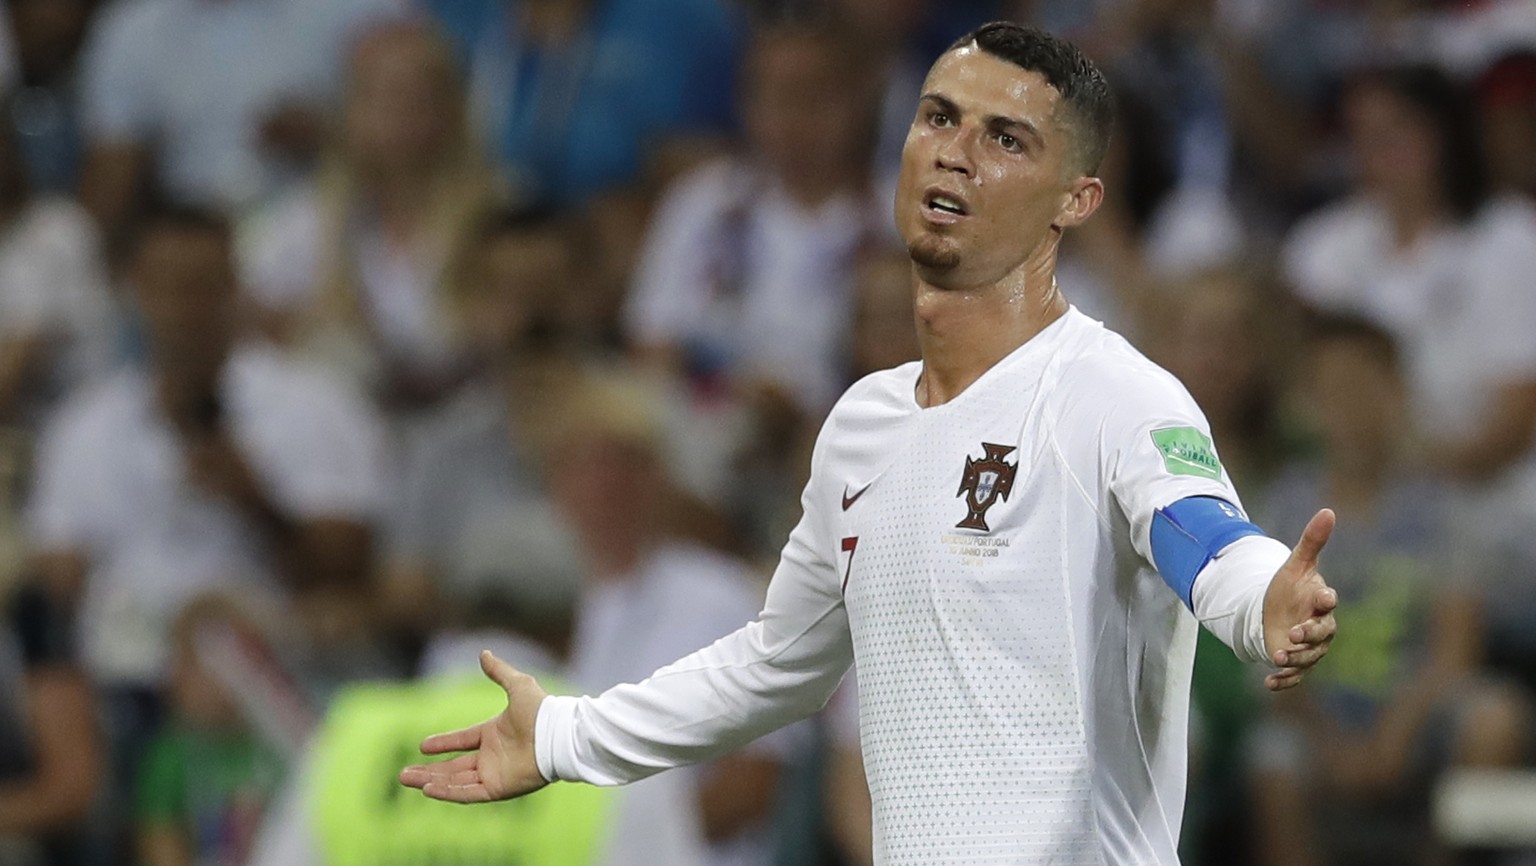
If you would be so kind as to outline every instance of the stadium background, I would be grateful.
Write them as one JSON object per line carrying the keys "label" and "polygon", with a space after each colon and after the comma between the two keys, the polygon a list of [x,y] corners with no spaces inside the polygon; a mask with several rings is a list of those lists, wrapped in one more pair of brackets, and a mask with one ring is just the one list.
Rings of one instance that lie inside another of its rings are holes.
{"label": "stadium background", "polygon": [[[1536,4],[1525,0],[823,0],[8,0],[0,38],[0,599],[0,864],[242,864],[293,815],[273,806],[326,758],[304,745],[334,699],[358,683],[474,671],[474,649],[528,637],[573,688],[595,689],[643,673],[749,617],[790,524],[819,418],[857,375],[915,358],[904,262],[886,204],[923,69],[955,36],[998,16],[1036,23],[1079,42],[1110,76],[1121,110],[1102,211],[1065,240],[1059,278],[1067,297],[1181,377],[1209,416],[1224,463],[1257,521],[1288,541],[1317,504],[1335,506],[1341,526],[1323,564],[1343,595],[1337,651],[1302,695],[1271,696],[1214,641],[1201,641],[1185,846],[1188,864],[1518,862],[1536,811],[1519,771],[1531,763],[1536,652]],[[661,796],[707,839],[709,863],[859,864],[869,853],[850,688],[822,716]]]}

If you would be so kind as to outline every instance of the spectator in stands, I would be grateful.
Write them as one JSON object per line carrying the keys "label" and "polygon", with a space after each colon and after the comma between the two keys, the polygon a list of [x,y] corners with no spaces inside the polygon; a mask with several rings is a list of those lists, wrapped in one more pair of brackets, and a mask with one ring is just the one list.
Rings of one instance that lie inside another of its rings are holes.
{"label": "spectator in stands", "polygon": [[169,619],[185,600],[214,586],[230,584],[295,597],[302,621],[331,640],[366,607],[358,598],[368,574],[373,522],[383,499],[381,432],[365,405],[323,375],[286,359],[273,349],[236,340],[234,264],[230,231],[223,219],[194,211],[168,211],[152,216],[141,229],[130,265],[131,288],[145,329],[148,357],[144,366],[127,368],[71,397],[44,432],[28,514],[28,534],[39,576],[75,616],[83,666],[103,689],[120,784],[128,784],[146,735],[153,731],[161,711],[158,692],[167,674]]}
{"label": "spectator in stands", "polygon": [[144,0],[108,5],[97,20],[83,58],[83,123],[87,146],[80,195],[115,245],[145,192],[153,189],[174,202],[210,207],[244,206],[260,199],[314,152],[322,128],[321,117],[332,95],[342,47],[362,21],[397,11],[400,0]]}
{"label": "spectator in stands", "polygon": [[1290,334],[1286,303],[1267,290],[1262,280],[1238,270],[1208,271],[1175,286],[1167,286],[1158,291],[1146,348],[1189,389],[1211,424],[1213,438],[1221,443],[1221,460],[1235,481],[1252,495],[1260,491],[1286,456],[1279,416],[1281,387],[1277,354]]}
{"label": "spectator in stands", "polygon": [[1151,109],[1174,148],[1177,181],[1182,190],[1209,190],[1219,194],[1228,189],[1231,166],[1231,135],[1225,100],[1223,71],[1216,50],[1214,0],[1132,0],[1102,17],[1095,32],[1103,63],[1114,73],[1120,87],[1134,93],[1138,101]]}
{"label": "spectator in stands", "polygon": [[[771,563],[776,561],[783,539],[801,516],[800,496],[809,475],[810,454],[824,418],[759,404],[750,438],[732,468],[736,483],[730,509],[753,557]],[[918,359],[910,257],[904,246],[874,243],[858,251],[854,277],[854,309],[846,354],[849,364],[847,378],[850,382],[877,371]]]}
{"label": "spectator in stands", "polygon": [[114,309],[92,222],[82,209],[65,198],[34,196],[13,134],[0,129],[0,424],[31,428],[65,392],[104,370],[113,356]]}
{"label": "spectator in stands", "polygon": [[[924,27],[935,4],[929,0],[835,0],[835,9],[845,25],[862,36],[869,54],[866,61],[875,67],[881,86],[879,115],[875,133],[873,167],[883,184],[888,175],[893,189],[900,166],[900,154],[912,121],[912,116],[931,60],[939,51],[921,41]],[[952,36],[966,32],[963,27]]]}
{"label": "spectator in stands", "polygon": [[469,336],[486,374],[413,432],[406,445],[398,494],[382,549],[382,596],[399,636],[415,641],[440,626],[426,617],[445,609],[456,619],[518,559],[504,530],[511,514],[523,513],[545,503],[540,468],[540,432],[554,396],[565,386],[571,366],[553,326],[560,297],[572,290],[576,253],[570,224],[546,211],[508,213],[489,219],[478,231],[466,276],[464,303],[474,330]]}
{"label": "spectator in stands", "polygon": [[660,187],[648,184],[594,199],[580,214],[582,291],[566,293],[562,306],[563,327],[572,339],[599,352],[614,353],[623,351],[625,344],[623,316],[631,279],[646,238],[646,233]]}
{"label": "spectator in stands", "polygon": [[17,138],[30,183],[37,190],[52,194],[71,194],[76,188],[82,151],[77,78],[77,60],[89,21],[100,0],[18,0],[7,4],[9,30],[13,34],[16,51],[16,80],[11,85],[10,105],[0,125]]}
{"label": "spectator in stands", "polygon": [[1360,179],[1355,193],[1300,223],[1287,241],[1284,266],[1301,301],[1320,310],[1360,314],[1386,328],[1401,344],[1413,420],[1424,442],[1423,455],[1435,469],[1460,482],[1458,520],[1488,553],[1523,537],[1536,512],[1536,345],[1527,324],[1536,320],[1536,294],[1529,283],[1536,270],[1536,210],[1526,199],[1490,194],[1470,96],[1435,69],[1412,66],[1371,73],[1354,82],[1344,100],[1344,114]]}
{"label": "spectator in stands", "polygon": [[1320,427],[1323,448],[1321,461],[1292,465],[1254,510],[1279,532],[1299,530],[1318,497],[1336,503],[1341,526],[1330,545],[1331,566],[1339,576],[1340,616],[1353,638],[1340,644],[1327,672],[1292,701],[1276,704],[1276,721],[1255,738],[1261,784],[1254,787],[1262,863],[1334,862],[1365,866],[1429,863],[1428,785],[1446,764],[1492,767],[1516,765],[1524,759],[1532,718],[1520,690],[1480,673],[1481,637],[1473,582],[1453,561],[1445,488],[1405,461],[1408,424],[1407,388],[1393,338],[1380,327],[1358,318],[1331,318],[1314,323],[1299,388]]}
{"label": "spectator in stands", "polygon": [[352,52],[338,139],[316,179],[257,218],[243,243],[245,282],[275,335],[374,393],[384,407],[406,411],[441,398],[464,375],[463,331],[467,324],[457,281],[471,235],[494,201],[489,176],[470,142],[465,96],[448,44],[424,23],[387,23],[368,31]]}
{"label": "spectator in stands", "polygon": [[260,641],[258,626],[235,599],[214,594],[193,599],[180,610],[172,626],[167,723],[149,745],[138,780],[135,808],[140,866],[186,866],[199,863],[240,864],[248,862],[262,814],[284,777],[283,757],[261,739],[224,682],[211,669],[206,647],[210,629],[223,629]]}
{"label": "spectator in stands", "polygon": [[1116,127],[1100,171],[1107,190],[1112,190],[1094,220],[1064,237],[1058,267],[1058,280],[1076,308],[1136,341],[1149,335],[1148,314],[1155,309],[1151,294],[1157,280],[1149,261],[1147,234],[1176,180],[1176,168],[1171,147],[1150,110],[1124,91],[1116,94]]}
{"label": "spectator in stands", "polygon": [[400,754],[415,754],[425,736],[473,723],[505,703],[506,693],[476,670],[476,654],[486,649],[556,683],[567,645],[572,609],[582,578],[580,551],[566,533],[558,532],[547,509],[503,510],[501,532],[513,554],[497,563],[494,574],[476,588],[475,604],[449,607],[432,632],[417,681],[355,684],[338,695],[299,766],[265,821],[251,866],[340,866],[387,863],[397,866],[435,866],[446,863],[496,862],[546,866],[699,866],[702,844],[685,779],[661,777],[626,788],[550,787],[521,805],[501,804],[472,812],[410,794],[393,795]]}
{"label": "spectator in stands", "polygon": [[[578,606],[570,662],[571,679],[577,687],[594,694],[622,682],[637,682],[671,659],[708,645],[754,618],[762,604],[763,584],[739,561],[664,533],[669,482],[663,459],[664,428],[654,393],[622,377],[609,374],[572,387],[569,400],[555,411],[557,435],[546,466],[549,488],[560,513],[572,528],[591,569]],[[770,864],[773,856],[771,824],[780,777],[799,734],[794,728],[689,773],[705,837],[712,843],[708,864]]]}
{"label": "spectator in stands", "polygon": [[638,179],[651,149],[667,136],[701,128],[722,130],[729,121],[729,95],[739,42],[738,27],[728,3],[715,0],[425,0],[454,38],[470,70],[476,115],[495,163],[503,170],[516,203],[570,207]]}
{"label": "spectator in stands", "polygon": [[[1165,158],[1171,187],[1159,191],[1155,201],[1138,203],[1146,217],[1135,220],[1143,261],[1152,272],[1165,279],[1177,279],[1238,261],[1246,253],[1249,227],[1238,207],[1242,193],[1258,178],[1237,160],[1240,146],[1252,137],[1268,141],[1275,133],[1269,126],[1256,132],[1242,124],[1248,115],[1230,105],[1234,100],[1271,109],[1269,94],[1241,88],[1245,80],[1222,47],[1229,34],[1223,30],[1225,17],[1214,0],[1131,0],[1103,5],[1088,43],[1115,84],[1119,103],[1129,105],[1131,148],[1113,160],[1123,190],[1145,195],[1146,179],[1137,175],[1155,158]],[[1104,249],[1104,235],[1129,228],[1122,212],[1082,240],[1101,249],[1088,253],[1092,259]],[[1110,291],[1123,297],[1136,277],[1118,275],[1119,263],[1111,260],[1106,281]],[[1147,147],[1151,154],[1135,152]]]}
{"label": "spectator in stands", "polygon": [[868,163],[876,104],[870,68],[845,32],[808,22],[773,25],[756,34],[745,60],[743,96],[748,148],[741,156],[705,166],[672,186],[656,211],[633,285],[626,318],[630,338],[648,363],[705,380],[721,378],[743,387],[770,387],[786,394],[791,403],[812,414],[824,411],[846,386],[844,352],[853,306],[852,273],[856,250],[889,218],[886,204],[873,204]]}
{"label": "spectator in stands", "polygon": [[1219,2],[1214,17],[1221,22],[1219,45],[1231,90],[1228,109],[1240,152],[1245,158],[1243,173],[1234,177],[1257,195],[1244,203],[1261,205],[1255,216],[1290,220],[1334,195],[1339,184],[1347,181],[1347,160],[1338,158],[1346,143],[1339,140],[1331,117],[1342,86],[1367,70],[1402,64],[1429,64],[1448,71],[1460,80],[1474,78],[1498,57],[1512,51],[1536,49],[1536,17],[1528,0],[1409,0],[1301,0],[1289,3]]}
{"label": "spectator in stands", "polygon": [[[102,862],[103,852],[89,849],[90,836],[80,826],[103,787],[105,757],[95,704],[85,675],[69,658],[56,609],[36,588],[23,591],[8,609],[6,621],[0,632],[0,725],[0,864],[36,862],[76,866]],[[39,846],[51,849],[41,862],[25,859]]]}

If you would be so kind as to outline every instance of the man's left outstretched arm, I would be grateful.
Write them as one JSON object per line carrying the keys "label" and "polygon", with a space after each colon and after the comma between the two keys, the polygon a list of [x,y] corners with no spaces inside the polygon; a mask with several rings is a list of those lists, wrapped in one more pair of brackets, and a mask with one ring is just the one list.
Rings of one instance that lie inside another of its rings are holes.
{"label": "man's left outstretched arm", "polygon": [[486,653],[481,666],[508,694],[508,708],[501,715],[471,728],[426,739],[421,749],[428,755],[467,751],[452,760],[406,767],[399,780],[437,799],[467,802],[515,798],[558,780],[608,785],[631,782],[670,768],[716,758],[768,732],[810,715],[825,704],[852,662],[852,647],[839,570],[825,553],[836,548],[827,542],[823,506],[828,498],[816,482],[819,461],[813,457],[812,479],[802,499],[805,513],[786,544],[758,620],[659,671],[641,683],[619,685],[596,697],[549,697],[533,679]]}
{"label": "man's left outstretched arm", "polygon": [[437,799],[471,803],[525,795],[557,779],[611,785],[635,781],[666,769],[712,759],[821,708],[853,661],[846,614],[836,590],[835,573],[822,581],[819,564],[793,535],[759,620],[657,672],[641,683],[616,686],[597,697],[551,697],[530,677],[487,653],[481,655],[484,672],[508,692],[508,708],[502,714],[472,728],[427,738],[421,750],[430,755],[467,751],[448,761],[406,767],[399,780]]}
{"label": "man's left outstretched arm", "polygon": [[1276,691],[1294,687],[1327,652],[1337,629],[1333,614],[1338,593],[1328,586],[1318,570],[1318,556],[1331,535],[1336,520],[1333,511],[1324,508],[1310,520],[1295,548],[1289,549],[1240,517],[1234,507],[1219,499],[1200,497],[1178,502],[1158,512],[1151,537],[1155,562],[1166,581],[1177,590],[1200,622],[1230,646],[1239,657],[1248,662],[1267,662],[1277,668],[1265,677],[1266,687]]}
{"label": "man's left outstretched arm", "polygon": [[1218,456],[1209,426],[1190,394],[1171,376],[1159,373],[1134,377],[1134,388],[1117,378],[1099,382],[1116,395],[1108,407],[1084,400],[1079,411],[1096,413],[1075,423],[1097,427],[1098,469],[1130,526],[1132,544],[1201,623],[1245,661],[1273,665],[1265,683],[1273,691],[1293,687],[1326,652],[1336,629],[1332,613],[1338,597],[1318,573],[1317,558],[1334,528],[1334,514],[1326,508],[1313,517],[1294,549],[1268,536],[1245,516],[1238,494]]}

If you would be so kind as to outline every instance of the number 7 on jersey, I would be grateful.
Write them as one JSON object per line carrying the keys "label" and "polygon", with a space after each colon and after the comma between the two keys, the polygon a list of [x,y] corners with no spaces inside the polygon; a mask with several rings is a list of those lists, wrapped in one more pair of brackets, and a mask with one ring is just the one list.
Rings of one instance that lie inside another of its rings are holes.
{"label": "number 7 on jersey", "polygon": [[848,554],[848,560],[845,570],[845,574],[842,586],[842,591],[846,594],[846,589],[851,573],[851,569],[854,553],[857,547],[859,538],[856,535],[851,537],[844,537],[841,542],[841,550]]}

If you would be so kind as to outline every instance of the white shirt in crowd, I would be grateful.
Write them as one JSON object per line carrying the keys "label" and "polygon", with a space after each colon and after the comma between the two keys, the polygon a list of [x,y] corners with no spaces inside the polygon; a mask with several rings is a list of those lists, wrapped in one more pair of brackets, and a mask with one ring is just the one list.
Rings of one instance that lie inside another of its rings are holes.
{"label": "white shirt in crowd", "polygon": [[[1501,386],[1536,380],[1536,341],[1531,338],[1536,308],[1536,209],[1520,198],[1495,198],[1465,225],[1442,225],[1407,249],[1399,249],[1391,219],[1380,206],[1358,196],[1328,208],[1302,222],[1290,235],[1283,255],[1286,272],[1299,297],[1319,309],[1354,313],[1376,322],[1396,336],[1402,349],[1415,419],[1422,431],[1438,440],[1464,440],[1482,430]],[[1495,485],[1463,493],[1476,517],[1472,521],[1498,533],[1536,517],[1536,452],[1535,448]]]}
{"label": "white shirt in crowd", "polygon": [[125,0],[104,7],[82,56],[82,120],[86,136],[94,143],[152,146],[154,170],[173,198],[210,206],[244,206],[271,192],[280,169],[261,150],[260,125],[272,111],[287,103],[315,104],[333,100],[350,41],[366,22],[401,13],[407,4],[397,0]]}
{"label": "white shirt in crowd", "polygon": [[[77,625],[83,664],[98,680],[112,684],[155,685],[166,674],[168,626],[180,605],[202,591],[231,583],[260,593],[280,590],[260,536],[237,507],[187,482],[178,435],[157,409],[153,378],[141,368],[126,368],[67,400],[40,439],[35,486],[27,515],[30,546],[39,552],[76,552],[89,563]],[[301,518],[338,517],[371,522],[384,504],[384,444],[379,424],[363,403],[324,377],[262,346],[236,348],[223,370],[221,393],[226,421],[249,464],[278,507]]]}
{"label": "white shirt in crowd", "polygon": [[636,685],[619,686],[595,698],[552,697],[541,705],[535,733],[537,761],[545,777],[615,785],[715,755],[823,707],[856,656],[862,745],[873,802],[876,861],[882,864],[1175,864],[1186,776],[1188,698],[1197,617],[1249,661],[1264,659],[1261,598],[1288,550],[1274,539],[1249,536],[1227,547],[1193,585],[1194,617],[1150,564],[1149,531],[1155,510],[1192,495],[1239,502],[1209,443],[1209,426],[1182,386],[1101,325],[1073,310],[1001,361],[951,402],[924,410],[915,401],[919,362],[872,375],[853,386],[832,411],[815,450],[800,523],[791,535],[758,620]]}
{"label": "white shirt in crowd", "polygon": [[667,344],[702,350],[733,374],[765,378],[783,385],[805,408],[819,412],[835,400],[845,381],[846,345],[853,298],[852,273],[858,245],[870,235],[867,201],[848,193],[808,211],[758,170],[736,160],[710,164],[677,182],[658,206],[640,256],[624,320],[630,336],[643,344]]}
{"label": "white shirt in crowd", "polygon": [[[359,333],[373,332],[391,356],[425,372],[434,372],[453,360],[456,347],[453,327],[444,317],[437,298],[442,259],[437,250],[423,256],[392,243],[376,225],[360,219],[347,230],[345,251],[357,280],[361,314],[367,321],[359,321]],[[241,267],[243,284],[257,305],[272,311],[299,314],[312,307],[319,299],[332,262],[327,261],[328,231],[317,190],[305,186],[285,196],[259,214],[241,233]],[[325,358],[329,363],[345,360],[354,367],[345,371],[364,380],[373,370],[376,360]]]}
{"label": "white shirt in crowd", "polygon": [[[630,576],[591,583],[581,595],[572,647],[570,678],[581,689],[596,693],[618,684],[640,682],[657,669],[732,632],[755,617],[763,602],[761,583],[742,562],[688,543],[668,543],[653,551]],[[738,838],[710,845],[704,862],[714,866],[772,866],[775,851],[769,826],[743,832]],[[787,761],[799,738],[788,730],[752,745],[758,755]],[[699,772],[683,773],[688,793],[682,804],[691,809],[698,800],[693,788]],[[637,786],[637,796],[658,796],[646,792],[656,779],[648,779]]]}
{"label": "white shirt in crowd", "polygon": [[51,354],[45,390],[58,395],[106,369],[113,357],[113,306],[93,222],[79,206],[67,199],[39,199],[28,204],[0,236],[0,346],[8,340],[47,337]]}

